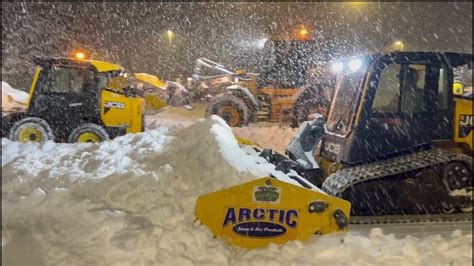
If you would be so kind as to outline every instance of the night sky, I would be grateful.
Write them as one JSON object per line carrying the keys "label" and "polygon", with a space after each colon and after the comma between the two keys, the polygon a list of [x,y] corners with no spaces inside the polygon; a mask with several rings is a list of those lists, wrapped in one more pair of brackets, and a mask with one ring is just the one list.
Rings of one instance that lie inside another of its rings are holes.
{"label": "night sky", "polygon": [[[299,24],[303,24],[310,28],[323,53],[338,57],[379,50],[387,41],[401,39],[405,44],[405,50],[442,50],[472,52],[472,2],[450,3],[334,3],[133,3],[119,3],[2,3],[2,79],[21,89],[26,89],[32,78],[33,68],[31,58],[38,55],[57,56],[71,56],[74,50],[83,49],[94,59],[109,61],[120,64],[130,71],[151,73],[166,79],[174,79],[179,76],[191,76],[196,58],[204,57],[217,61],[231,68],[243,68],[254,71],[264,55],[260,45],[264,39],[292,28]],[[170,44],[166,34],[169,29],[176,34]]]}

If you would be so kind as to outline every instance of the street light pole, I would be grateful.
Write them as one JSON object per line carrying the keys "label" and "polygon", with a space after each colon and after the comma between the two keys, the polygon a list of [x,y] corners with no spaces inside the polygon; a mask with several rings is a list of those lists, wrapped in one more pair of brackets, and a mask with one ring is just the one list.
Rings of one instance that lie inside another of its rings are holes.
{"label": "street light pole", "polygon": [[174,38],[174,32],[170,30],[169,29],[166,33],[169,45],[170,46],[171,46],[173,38]]}

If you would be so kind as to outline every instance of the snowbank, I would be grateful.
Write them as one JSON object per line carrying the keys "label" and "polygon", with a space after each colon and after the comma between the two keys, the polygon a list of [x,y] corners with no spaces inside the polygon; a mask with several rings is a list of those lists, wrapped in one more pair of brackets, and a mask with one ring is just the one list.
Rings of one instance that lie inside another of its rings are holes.
{"label": "snowbank", "polygon": [[[243,127],[233,127],[232,132],[236,135],[259,144],[262,147],[270,148],[283,154],[294,135],[297,133],[298,128],[292,128],[287,125],[278,125],[266,123],[259,123],[257,124],[253,124]],[[205,110],[207,105],[197,104],[195,109],[191,110],[187,110],[181,106],[180,108],[169,106],[165,107],[163,111],[157,114],[145,116],[146,129],[153,129],[159,127],[166,127],[170,129],[177,129],[187,127],[193,124],[198,120],[205,116]]]}
{"label": "snowbank", "polygon": [[270,148],[283,154],[285,151],[288,145],[297,132],[298,128],[292,128],[288,126],[276,125],[268,126],[264,126],[253,124],[246,127],[239,127],[231,128],[234,134],[257,143],[262,147]]}
{"label": "snowbank", "polygon": [[379,265],[384,263],[413,265],[434,264],[470,265],[472,258],[472,236],[456,230],[450,238],[435,236],[422,239],[408,237],[400,240],[375,228],[369,237],[345,235],[315,236],[309,241],[304,243],[296,241],[281,245],[272,245],[265,249],[255,250],[246,250],[229,246],[219,239],[215,239],[210,230],[194,218],[195,200],[201,195],[250,180],[263,174],[275,173],[274,168],[247,151],[240,149],[232,136],[230,129],[220,119],[212,118],[172,132],[162,128],[147,131],[141,134],[132,134],[99,144],[58,144],[50,142],[42,144],[22,144],[2,139],[2,249],[6,265],[28,265],[27,260],[36,264],[55,265],[259,265],[317,264],[332,265],[336,264]]}
{"label": "snowbank", "polygon": [[25,108],[28,100],[29,98],[29,94],[23,91],[18,90],[13,88],[6,82],[2,81],[2,111],[7,112],[5,111],[10,111],[11,109],[15,107],[20,108]]}

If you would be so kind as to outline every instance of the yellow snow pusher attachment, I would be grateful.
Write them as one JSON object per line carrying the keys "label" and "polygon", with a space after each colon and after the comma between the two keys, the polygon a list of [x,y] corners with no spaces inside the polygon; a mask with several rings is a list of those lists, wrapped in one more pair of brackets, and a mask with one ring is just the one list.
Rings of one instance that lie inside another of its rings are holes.
{"label": "yellow snow pusher attachment", "polygon": [[264,247],[271,243],[281,244],[293,240],[306,240],[315,234],[324,234],[347,231],[351,206],[350,202],[302,187],[298,186],[270,177],[265,177],[250,182],[201,196],[197,201],[196,216],[202,223],[210,227],[215,236],[225,239],[229,244],[246,248],[257,248]]}
{"label": "yellow snow pusher attachment", "polygon": [[168,105],[167,100],[169,97],[168,93],[166,89],[166,83],[163,82],[156,76],[144,73],[128,73],[127,76],[120,76],[112,78],[109,82],[108,86],[114,89],[123,90],[123,88],[127,88],[127,92],[136,94],[145,99],[145,111],[148,113],[155,113],[159,111],[164,107]]}

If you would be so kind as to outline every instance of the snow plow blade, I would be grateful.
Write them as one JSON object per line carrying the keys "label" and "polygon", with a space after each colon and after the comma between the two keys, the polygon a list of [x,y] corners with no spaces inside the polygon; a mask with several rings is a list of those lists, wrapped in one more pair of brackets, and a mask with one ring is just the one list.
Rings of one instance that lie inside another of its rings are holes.
{"label": "snow plow blade", "polygon": [[269,177],[265,177],[250,182],[201,196],[197,199],[196,216],[201,222],[209,227],[216,237],[220,237],[232,245],[248,248],[259,248],[264,247],[271,243],[281,244],[293,240],[306,240],[315,234],[325,234],[337,232],[346,232],[348,227],[351,203],[347,201],[318,192],[294,185]]}

